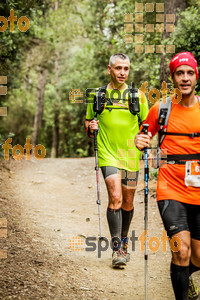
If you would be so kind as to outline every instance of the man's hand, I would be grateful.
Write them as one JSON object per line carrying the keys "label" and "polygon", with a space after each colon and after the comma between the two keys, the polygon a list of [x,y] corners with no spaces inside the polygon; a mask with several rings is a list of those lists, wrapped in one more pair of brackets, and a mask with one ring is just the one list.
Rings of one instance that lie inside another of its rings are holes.
{"label": "man's hand", "polygon": [[93,134],[94,130],[98,130],[98,126],[99,120],[95,121],[94,119],[90,121],[88,126],[90,130],[91,134],[92,132]]}
{"label": "man's hand", "polygon": [[145,148],[149,148],[149,147],[151,143],[151,136],[152,138],[151,132],[148,132],[148,134],[143,134],[141,131],[136,135],[135,140],[135,144],[136,146],[140,151]]}

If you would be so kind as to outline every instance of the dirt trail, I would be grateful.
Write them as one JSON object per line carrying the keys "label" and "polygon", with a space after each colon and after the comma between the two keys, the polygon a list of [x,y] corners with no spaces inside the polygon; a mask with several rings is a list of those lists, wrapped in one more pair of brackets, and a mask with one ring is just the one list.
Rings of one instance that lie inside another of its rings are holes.
{"label": "dirt trail", "polygon": [[[85,237],[98,237],[98,209],[96,203],[96,189],[94,165],[94,158],[87,158],[83,159],[45,159],[41,161],[20,161],[2,162],[6,168],[2,168],[0,177],[1,181],[0,201],[1,207],[0,218],[7,218],[8,224],[8,235],[6,239],[1,239],[1,249],[7,249],[8,259],[1,259],[0,294],[0,299],[116,299],[123,298],[137,300],[144,299],[144,254],[140,251],[141,241],[135,241],[135,251],[131,251],[131,260],[125,269],[117,270],[111,269],[111,248],[101,254],[99,259],[97,251],[74,251],[70,245],[70,240],[75,240],[79,237],[83,242],[83,246],[73,246],[77,248],[85,248]],[[148,271],[149,277],[149,300],[174,300],[169,274],[170,252],[167,244],[167,252],[162,251],[162,244],[157,252],[149,251]],[[149,199],[149,238],[154,236],[161,238],[163,227],[157,208],[155,198],[155,182],[150,183],[151,192]],[[144,225],[143,178],[142,174],[135,202],[135,213],[131,226],[131,230],[135,230],[135,236],[139,237],[143,231]],[[107,195],[102,176],[100,176],[101,190],[102,231],[104,236],[110,239],[105,215],[107,204]]]}

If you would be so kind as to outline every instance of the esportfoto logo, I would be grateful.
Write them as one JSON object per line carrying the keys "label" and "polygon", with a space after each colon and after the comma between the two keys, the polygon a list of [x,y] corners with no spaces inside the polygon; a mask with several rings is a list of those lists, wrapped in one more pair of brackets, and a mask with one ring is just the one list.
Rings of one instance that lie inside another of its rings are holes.
{"label": "esportfoto logo", "polygon": [[[145,251],[145,241],[146,243],[147,241],[149,250],[153,252],[157,252],[162,246],[162,251],[165,252],[167,251],[167,244],[169,243],[171,251],[176,252],[177,252],[181,249],[182,245],[182,243],[181,239],[177,236],[175,236],[170,239],[167,235],[165,230],[163,230],[162,235],[160,238],[153,236],[149,238],[148,239],[147,232],[148,231],[143,231],[139,237],[138,238],[135,234],[135,230],[132,230],[132,233],[130,239],[129,247],[130,251],[135,252],[135,248],[136,242],[140,241],[140,251],[143,252]],[[93,252],[97,251],[97,254],[98,258],[101,258],[101,253],[107,251],[109,247],[112,249],[112,240],[110,240],[105,237],[100,238],[100,239],[96,237],[86,237],[84,241],[81,237],[73,237],[69,242],[69,248],[73,250],[74,251],[82,251]]]}

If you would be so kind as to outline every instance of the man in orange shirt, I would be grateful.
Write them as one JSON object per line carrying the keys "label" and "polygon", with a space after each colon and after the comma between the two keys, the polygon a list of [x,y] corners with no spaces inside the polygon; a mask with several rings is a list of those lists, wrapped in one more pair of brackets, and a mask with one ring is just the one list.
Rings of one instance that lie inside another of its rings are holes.
{"label": "man in orange shirt", "polygon": [[[190,275],[194,272],[200,270],[200,103],[198,98],[195,94],[195,86],[199,76],[197,63],[191,52],[183,52],[176,55],[171,61],[169,65],[171,75],[175,88],[178,88],[182,94],[182,98],[179,103],[175,103],[175,97],[173,100],[164,139],[160,147],[167,153],[167,162],[160,167],[157,185],[157,196],[158,206],[163,223],[170,239],[174,237],[178,237],[182,243],[179,252],[172,252],[171,273],[171,280],[176,300],[198,299],[199,295],[198,289],[194,284]],[[148,135],[144,134],[140,131],[136,136],[135,143],[137,148],[141,150],[145,147],[149,147],[151,143],[151,137],[160,131],[159,120],[159,108],[160,102],[157,102],[150,110],[145,123],[149,124],[149,130]]]}

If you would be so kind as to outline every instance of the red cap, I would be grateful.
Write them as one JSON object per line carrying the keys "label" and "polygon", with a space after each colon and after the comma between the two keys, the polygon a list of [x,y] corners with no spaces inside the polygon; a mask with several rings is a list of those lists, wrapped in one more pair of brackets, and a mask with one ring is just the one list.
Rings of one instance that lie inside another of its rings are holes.
{"label": "red cap", "polygon": [[190,52],[181,52],[174,56],[172,60],[171,60],[169,65],[171,76],[172,78],[173,76],[173,74],[176,68],[181,65],[187,65],[191,66],[194,70],[196,74],[196,78],[198,81],[199,74],[197,62],[192,53]]}

